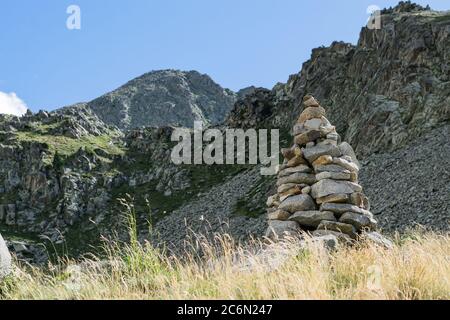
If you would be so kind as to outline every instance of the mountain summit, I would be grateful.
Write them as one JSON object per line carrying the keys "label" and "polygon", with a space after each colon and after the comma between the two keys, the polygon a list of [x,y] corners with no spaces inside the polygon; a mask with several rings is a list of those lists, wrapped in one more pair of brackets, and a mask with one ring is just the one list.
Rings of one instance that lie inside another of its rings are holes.
{"label": "mountain summit", "polygon": [[237,99],[237,94],[228,89],[224,89],[216,83],[207,75],[194,71],[162,70],[147,73],[129,82],[123,86],[94,100],[86,105],[104,122],[111,125],[115,125],[121,129],[130,129],[140,127],[157,127],[170,125],[192,127],[194,121],[202,121],[206,124],[216,124],[221,123],[232,108]]}

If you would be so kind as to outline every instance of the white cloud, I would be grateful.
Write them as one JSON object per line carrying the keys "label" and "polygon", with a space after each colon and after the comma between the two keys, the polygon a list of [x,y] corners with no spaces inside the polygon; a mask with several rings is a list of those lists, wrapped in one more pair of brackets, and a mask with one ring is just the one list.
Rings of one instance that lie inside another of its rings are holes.
{"label": "white cloud", "polygon": [[28,109],[24,101],[23,101],[14,93],[5,93],[0,91],[0,113],[6,114],[10,114],[18,116],[21,116],[26,113],[27,109]]}

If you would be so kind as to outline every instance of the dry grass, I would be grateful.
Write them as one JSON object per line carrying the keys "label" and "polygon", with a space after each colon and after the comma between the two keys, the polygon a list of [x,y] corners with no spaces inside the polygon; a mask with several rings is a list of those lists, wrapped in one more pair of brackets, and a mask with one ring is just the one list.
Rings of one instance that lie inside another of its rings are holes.
{"label": "dry grass", "polygon": [[[200,259],[191,254],[183,261],[173,256],[168,257],[149,245],[140,245],[134,241],[127,245],[112,244],[108,247],[109,263],[102,263],[92,258],[81,262],[68,261],[44,270],[22,265],[16,268],[15,275],[0,283],[0,298],[7,299],[450,299],[450,236],[430,233],[416,233],[396,239],[396,246],[390,250],[383,249],[372,244],[363,244],[357,247],[343,247],[329,254],[322,246],[312,243],[301,249],[297,244],[290,242],[270,246],[274,252],[287,252],[278,267],[268,266],[267,255],[251,253],[236,244],[227,236],[218,237],[213,245],[203,240],[200,244],[205,255]],[[243,261],[252,263],[244,268]]]}

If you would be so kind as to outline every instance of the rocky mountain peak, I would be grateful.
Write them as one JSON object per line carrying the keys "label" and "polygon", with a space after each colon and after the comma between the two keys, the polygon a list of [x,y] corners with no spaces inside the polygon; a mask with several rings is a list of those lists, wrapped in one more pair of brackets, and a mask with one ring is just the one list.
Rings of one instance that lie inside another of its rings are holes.
{"label": "rocky mountain peak", "polygon": [[105,123],[115,125],[121,129],[130,129],[140,127],[159,127],[169,125],[192,127],[194,121],[202,121],[206,124],[216,124],[221,123],[237,99],[237,95],[230,90],[223,88],[212,80],[209,76],[195,71],[161,70],[150,72],[130,81],[123,86],[87,104],[90,109]]}

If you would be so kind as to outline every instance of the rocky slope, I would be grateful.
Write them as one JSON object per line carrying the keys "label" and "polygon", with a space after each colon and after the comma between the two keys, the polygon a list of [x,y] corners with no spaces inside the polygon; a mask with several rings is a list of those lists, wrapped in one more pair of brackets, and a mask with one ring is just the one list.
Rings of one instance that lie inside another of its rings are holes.
{"label": "rocky slope", "polygon": [[[193,120],[202,120],[212,124],[219,123],[227,116],[224,127],[249,128],[281,128],[281,147],[288,147],[289,132],[300,112],[301,99],[310,92],[326,107],[328,117],[344,140],[354,147],[363,165],[360,174],[360,181],[372,203],[372,210],[383,229],[388,231],[403,230],[418,223],[434,229],[448,230],[450,218],[449,132],[450,114],[450,14],[431,11],[408,3],[402,3],[394,8],[382,11],[382,30],[363,29],[357,45],[335,42],[331,46],[315,49],[299,73],[291,76],[286,84],[278,84],[272,90],[250,87],[236,94],[221,88],[208,77],[195,72],[162,71],[150,73],[132,81],[123,87],[94,101],[47,113],[28,114],[22,118],[0,115],[0,231],[7,240],[10,248],[22,258],[42,262],[46,260],[46,252],[41,243],[52,249],[54,243],[61,253],[79,254],[91,250],[89,245],[99,245],[101,235],[122,234],[122,210],[116,198],[132,197],[142,239],[150,239],[156,244],[166,243],[172,248],[181,248],[185,239],[194,232],[219,232],[225,230],[242,240],[251,235],[262,235],[267,225],[264,214],[267,197],[276,192],[274,188],[276,177],[262,177],[255,166],[176,166],[170,162],[172,125],[192,126]],[[148,235],[149,220],[153,227],[152,237]]]}
{"label": "rocky slope", "polygon": [[195,71],[185,72],[173,70],[163,70],[148,73],[129,82],[118,89],[88,103],[87,106],[102,120],[108,124],[115,125],[121,129],[131,129],[141,127],[174,125],[188,127],[192,127],[194,121],[202,121],[206,124],[217,124],[223,121],[239,95],[230,90],[224,89],[214,82],[209,76],[201,74]]}

